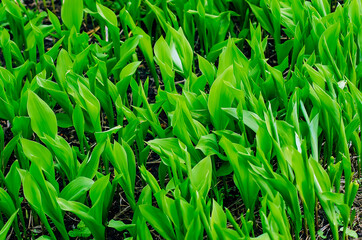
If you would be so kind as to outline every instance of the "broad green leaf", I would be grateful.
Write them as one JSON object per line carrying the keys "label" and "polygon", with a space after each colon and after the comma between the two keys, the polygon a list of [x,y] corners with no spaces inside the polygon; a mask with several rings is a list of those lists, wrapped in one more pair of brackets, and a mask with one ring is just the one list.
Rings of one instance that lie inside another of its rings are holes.
{"label": "broad green leaf", "polygon": [[83,99],[84,103],[84,107],[90,116],[93,127],[96,132],[101,132],[100,113],[100,105],[99,101],[90,91],[86,86],[81,83],[79,83],[79,93]]}
{"label": "broad green leaf", "polygon": [[215,79],[216,71],[214,65],[208,61],[204,58],[199,55],[198,54],[198,59],[200,70],[206,77],[207,80],[210,86],[212,85]]}
{"label": "broad green leaf", "polygon": [[207,157],[202,160],[195,166],[193,167],[190,178],[191,182],[191,183],[204,199],[206,199],[206,197],[211,186],[212,174],[212,169],[211,158]]}
{"label": "broad green leaf", "polygon": [[13,202],[13,201],[9,195],[4,189],[0,188],[0,208],[1,212],[2,212],[8,217],[10,217],[15,211],[16,213],[16,208]]}
{"label": "broad green leaf", "polygon": [[78,216],[85,224],[90,230],[91,231],[94,238],[98,240],[102,240],[105,239],[105,228],[102,223],[99,219],[95,219],[92,215],[89,214],[89,208],[86,206],[78,202],[70,201],[60,198],[57,199],[57,200],[62,210],[71,212]]}
{"label": "broad green leaf", "polygon": [[92,186],[94,182],[90,179],[85,177],[78,177],[68,184],[66,186],[62,191],[59,196],[60,197],[68,201],[75,201],[83,197]]}
{"label": "broad green leaf", "polygon": [[70,31],[74,26],[78,33],[79,32],[83,19],[83,0],[63,0],[63,2],[61,10],[61,17],[63,22]]}
{"label": "broad green leaf", "polygon": [[154,139],[148,142],[148,145],[150,145],[151,149],[161,156],[165,156],[165,159],[170,156],[174,153],[181,159],[186,159],[186,157],[185,153],[180,144],[181,144],[179,140],[176,138],[164,138],[162,139]]}
{"label": "broad green leaf", "polygon": [[37,95],[34,92],[30,91],[28,93],[28,104],[27,102],[28,113],[31,120],[31,125],[33,130],[40,138],[44,138],[46,135],[52,138],[55,138],[57,131],[57,122],[55,114],[45,101],[44,101]]}
{"label": "broad green leaf", "polygon": [[53,161],[53,157],[51,153],[47,148],[40,144],[34,141],[32,141],[22,138],[20,141],[22,145],[24,153],[28,159],[30,159],[32,163],[38,165],[40,169],[44,170],[45,173],[48,179],[53,185],[56,189],[58,189],[58,185],[55,179],[54,165]]}
{"label": "broad green leaf", "polygon": [[216,155],[223,160],[226,160],[226,157],[221,154],[219,148],[216,136],[213,134],[209,134],[201,137],[196,147],[196,149],[200,149],[206,156]]}
{"label": "broad green leaf", "polygon": [[1,167],[3,170],[1,171],[4,171],[8,164],[8,162],[20,138],[20,135],[18,135],[12,138],[1,152],[0,154],[1,160]]}
{"label": "broad green leaf", "polygon": [[22,180],[24,195],[30,205],[35,211],[38,215],[40,219],[45,226],[52,238],[52,239],[56,239],[54,234],[50,226],[45,214],[45,210],[43,205],[41,192],[36,181],[29,171],[22,170],[18,169],[20,175]]}
{"label": "broad green leaf", "polygon": [[90,209],[89,214],[93,216],[93,217],[104,224],[107,220],[107,215],[110,207],[112,196],[113,196],[111,184],[109,181],[110,174],[100,177],[95,182],[92,186],[89,192],[89,196],[91,200],[92,204],[92,208]]}
{"label": "broad green leaf", "polygon": [[112,70],[113,71],[117,73],[120,70],[124,68],[134,52],[140,41],[143,37],[142,35],[136,35],[136,36],[129,38],[123,43],[120,49],[120,53],[121,57],[120,59],[115,65]]}
{"label": "broad green leaf", "polygon": [[233,179],[241,194],[241,196],[247,208],[253,211],[259,190],[257,183],[253,176],[248,169],[250,168],[248,162],[254,157],[252,157],[245,153],[241,154],[241,151],[244,151],[243,146],[236,144],[234,144],[229,140],[225,137],[222,137],[220,141],[220,145],[224,150],[232,167],[234,171]]}
{"label": "broad green leaf", "polygon": [[48,9],[48,15],[49,19],[57,33],[60,35],[61,35],[61,25],[59,21],[59,20],[55,14]]}
{"label": "broad green leaf", "polygon": [[4,240],[6,239],[8,235],[8,231],[9,231],[11,226],[15,219],[18,212],[19,211],[17,211],[13,213],[6,223],[2,228],[0,232],[0,240]]}
{"label": "broad green leaf", "polygon": [[93,150],[91,155],[86,159],[83,162],[79,168],[79,171],[78,176],[81,177],[81,176],[86,177],[91,179],[96,175],[99,165],[100,161],[100,157],[103,152],[105,145],[104,141],[103,143],[97,144],[95,148]]}
{"label": "broad green leaf", "polygon": [[140,205],[139,208],[142,215],[159,234],[166,239],[176,239],[172,224],[170,220],[161,210],[149,205]]}
{"label": "broad green leaf", "polygon": [[155,194],[161,191],[161,189],[157,181],[153,175],[148,171],[144,165],[141,165],[140,168],[139,167],[142,176],[151,188],[154,194]]}
{"label": "broad green leaf", "polygon": [[211,87],[208,102],[208,106],[211,118],[211,122],[212,122],[216,130],[224,130],[229,123],[229,119],[226,114],[222,110],[222,108],[226,108],[231,107],[234,97],[227,88],[224,87],[225,82],[230,82],[233,86],[235,83],[235,78],[233,74],[233,67],[231,66],[225,70],[225,72],[220,75],[215,81]]}
{"label": "broad green leaf", "polygon": [[124,232],[122,231],[132,229],[136,227],[136,224],[125,224],[125,223],[121,221],[117,221],[112,219],[109,223],[108,226],[109,227],[113,228],[120,232]]}
{"label": "broad green leaf", "polygon": [[118,26],[117,19],[116,15],[115,14],[112,10],[97,2],[96,4],[97,8],[98,14],[100,14],[102,18],[106,20],[109,23],[116,27]]}
{"label": "broad green leaf", "polygon": [[12,129],[11,129],[14,135],[16,135],[20,134],[25,138],[30,138],[33,133],[31,127],[31,122],[29,117],[21,116],[17,117],[16,116],[13,120],[13,124]]}
{"label": "broad green leaf", "polygon": [[77,134],[79,142],[80,142],[80,146],[82,153],[84,150],[84,142],[83,144],[84,136],[85,122],[83,113],[81,107],[78,105],[76,105],[73,112],[73,124]]}
{"label": "broad green leaf", "polygon": [[126,94],[133,75],[134,75],[137,70],[137,69],[141,63],[140,61],[136,62],[133,62],[125,66],[122,70],[120,74],[120,79],[118,83],[116,85],[119,93],[122,99],[123,99],[127,96]]}

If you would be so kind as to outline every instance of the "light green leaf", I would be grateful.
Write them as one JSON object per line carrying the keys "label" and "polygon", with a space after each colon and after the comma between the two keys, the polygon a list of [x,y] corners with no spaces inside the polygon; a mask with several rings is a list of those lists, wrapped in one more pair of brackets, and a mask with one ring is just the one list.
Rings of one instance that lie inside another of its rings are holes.
{"label": "light green leaf", "polygon": [[233,67],[231,66],[225,70],[215,81],[211,87],[208,102],[208,106],[212,122],[216,130],[221,130],[225,129],[229,122],[228,116],[223,112],[222,108],[230,108],[235,96],[233,96],[230,92],[224,85],[225,85],[224,81],[229,82],[234,85],[236,81],[233,73]]}
{"label": "light green leaf", "polygon": [[28,113],[31,120],[31,125],[33,130],[40,138],[44,138],[46,134],[47,135],[52,138],[55,138],[57,131],[57,122],[56,117],[54,113],[50,107],[37,95],[34,92],[30,91],[28,93],[28,104],[27,102]]}
{"label": "light green leaf", "polygon": [[206,199],[206,197],[211,186],[212,174],[212,169],[211,158],[207,157],[202,160],[194,167],[193,167],[190,178],[191,182],[191,183],[204,199]]}
{"label": "light green leaf", "polygon": [[176,239],[172,224],[170,220],[161,210],[149,205],[141,205],[140,204],[139,209],[142,215],[160,235],[166,239]]}
{"label": "light green leaf", "polygon": [[18,212],[17,210],[8,220],[7,222],[3,227],[0,232],[0,240],[4,240],[6,239],[8,235],[8,231],[9,231],[12,224],[15,219]]}
{"label": "light green leaf", "polygon": [[74,26],[78,33],[80,31],[80,27],[83,20],[83,0],[63,0],[63,2],[61,10],[61,16],[62,20],[66,26],[69,30]]}

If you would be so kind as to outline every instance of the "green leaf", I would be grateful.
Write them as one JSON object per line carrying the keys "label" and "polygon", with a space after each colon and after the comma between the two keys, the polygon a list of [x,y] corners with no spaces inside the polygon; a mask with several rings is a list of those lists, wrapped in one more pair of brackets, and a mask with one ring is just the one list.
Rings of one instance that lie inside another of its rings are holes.
{"label": "green leaf", "polygon": [[52,153],[55,155],[55,159],[70,181],[74,179],[76,176],[78,169],[78,163],[79,162],[75,161],[72,149],[68,143],[65,139],[57,135],[54,139],[48,136],[42,141],[46,143],[46,144],[49,149],[51,149]]}
{"label": "green leaf", "polygon": [[119,93],[122,99],[126,98],[127,95],[126,94],[133,75],[136,73],[137,69],[141,63],[140,61],[136,61],[138,62],[133,62],[125,66],[122,70],[120,74],[120,81],[116,84]]}
{"label": "green leaf", "polygon": [[74,26],[77,32],[81,31],[80,30],[80,27],[82,23],[83,19],[83,0],[63,0],[63,2],[61,10],[61,17],[63,22],[70,31]]}
{"label": "green leaf", "polygon": [[40,237],[35,240],[51,240],[52,238],[46,235],[44,235]]}
{"label": "green leaf", "polygon": [[[20,174],[23,186],[24,195],[26,199],[29,203],[32,208],[38,215],[40,219],[45,226],[49,233],[53,239],[56,239],[45,214],[45,208],[43,204],[43,202],[42,195],[41,190],[36,180],[29,171],[18,169],[19,173]],[[51,202],[47,203],[51,205]],[[47,186],[42,186],[45,187]]]}
{"label": "green leaf", "polygon": [[245,152],[247,151],[243,147],[243,146],[238,144],[234,144],[229,140],[223,136],[220,141],[220,145],[224,150],[232,167],[234,171],[234,181],[240,192],[243,200],[245,204],[248,209],[253,212],[255,204],[259,190],[259,188],[256,181],[251,173],[248,169],[250,168],[248,162],[254,158]]}
{"label": "green leaf", "polygon": [[211,87],[208,102],[208,106],[212,122],[216,130],[221,130],[225,129],[229,122],[228,116],[223,112],[222,108],[226,108],[230,107],[235,97],[229,92],[228,88],[224,87],[225,83],[223,82],[230,82],[233,86],[236,82],[233,72],[233,67],[231,66],[225,70],[215,81]]}
{"label": "green leaf", "polygon": [[139,167],[142,176],[151,188],[154,194],[155,194],[161,191],[161,189],[157,181],[153,175],[148,171],[144,165],[141,165],[140,168]]}
{"label": "green leaf", "polygon": [[9,218],[7,222],[3,227],[0,232],[0,240],[4,240],[6,239],[8,235],[8,231],[9,231],[12,224],[15,219],[18,212],[18,209],[17,211],[13,213],[13,215]]}
{"label": "green leaf", "polygon": [[21,135],[16,135],[18,136],[13,137],[10,141],[2,151],[0,154],[1,160],[2,169],[6,169],[4,168],[9,164],[7,164],[19,140],[20,136]]}
{"label": "green leaf", "polygon": [[3,212],[5,216],[10,217],[15,211],[16,213],[16,208],[13,202],[13,201],[10,196],[4,189],[0,188],[0,208],[1,212]]}
{"label": "green leaf", "polygon": [[[127,63],[130,59],[133,54],[134,54],[135,50],[138,45],[140,41],[143,37],[142,35],[136,35],[136,36],[129,38],[123,43],[120,49],[120,53],[121,57],[120,59],[115,65],[112,70],[113,72],[117,72],[125,67]],[[120,73],[116,74],[118,75]]]}
{"label": "green leaf", "polygon": [[[182,73],[185,78],[189,79],[190,76],[191,78],[192,73],[193,57],[193,53],[192,49],[181,28],[177,31],[172,28],[167,29],[169,30],[166,39],[170,48],[171,52],[171,56],[173,60],[174,66]],[[191,84],[188,85],[191,86]],[[187,87],[186,90],[188,90]]]}
{"label": "green leaf", "polygon": [[[346,231],[346,235],[350,237],[355,238],[357,239],[358,237],[358,235],[356,231],[352,230],[349,228],[347,228]],[[343,231],[343,228],[341,228],[340,231]]]}
{"label": "green leaf", "polygon": [[31,122],[29,117],[22,116],[18,116],[13,119],[13,125],[12,129],[11,129],[14,135],[16,135],[20,134],[25,138],[30,138],[33,133],[31,127]]}
{"label": "green leaf", "polygon": [[109,23],[116,27],[118,26],[117,19],[117,18],[115,14],[112,10],[97,2],[96,4],[98,13],[99,13],[101,17],[107,21]]}
{"label": "green leaf", "polygon": [[271,34],[273,34],[273,28],[271,23],[269,17],[262,8],[260,8],[253,4],[249,3],[249,5],[255,15],[257,19],[261,24],[263,28]]}
{"label": "green leaf", "polygon": [[192,221],[188,230],[186,234],[185,239],[189,240],[198,239],[199,239],[201,235],[203,232],[203,227],[200,220],[200,217],[196,215],[192,220]]}
{"label": "green leaf", "polygon": [[71,212],[78,216],[85,224],[89,229],[92,233],[93,237],[98,240],[99,239],[100,240],[105,239],[105,228],[101,222],[100,223],[99,219],[95,219],[92,215],[89,214],[89,208],[83,204],[77,202],[71,201],[67,201],[61,198],[58,198],[57,200],[62,210]]}
{"label": "green leaf", "polygon": [[227,222],[227,218],[225,213],[220,205],[214,200],[213,201],[212,213],[211,218],[211,225],[214,229],[213,230],[213,234],[216,239],[217,237],[217,227],[224,229],[226,228]]}
{"label": "green leaf", "polygon": [[47,135],[52,138],[55,138],[57,131],[57,122],[56,117],[54,113],[48,105],[37,95],[34,92],[30,91],[28,93],[28,100],[27,107],[29,116],[31,120],[31,125],[33,130],[40,138],[44,138],[46,134]]}
{"label": "green leaf", "polygon": [[211,186],[212,174],[212,169],[211,158],[207,157],[202,160],[195,166],[193,167],[190,178],[191,182],[191,183],[205,200],[208,193]]}
{"label": "green leaf", "polygon": [[155,56],[155,60],[156,62],[160,67],[161,72],[166,91],[170,92],[175,91],[175,87],[174,80],[175,75],[173,69],[173,64],[171,50],[167,43],[162,36],[161,37],[156,43],[154,47]]}
{"label": "green leaf", "polygon": [[161,210],[149,205],[141,205],[140,204],[139,209],[142,215],[159,234],[166,239],[176,239],[170,219],[164,214]]}
{"label": "green leaf", "polygon": [[87,192],[92,186],[94,182],[94,181],[88,178],[84,177],[78,177],[72,181],[68,184],[66,186],[62,191],[59,196],[60,197],[68,201],[76,201],[84,196]]}
{"label": "green leaf", "polygon": [[200,70],[203,74],[204,75],[205,75],[208,82],[210,86],[212,85],[215,79],[216,71],[215,66],[204,58],[199,55],[198,54],[198,59]]}
{"label": "green leaf", "polygon": [[320,228],[317,233],[318,233],[318,237],[319,235],[322,239],[326,239],[327,237],[328,236],[324,235],[324,233]]}
{"label": "green leaf", "polygon": [[186,155],[185,151],[181,148],[181,144],[179,140],[176,138],[165,138],[161,139],[154,139],[150,141],[147,142],[150,147],[154,151],[162,157],[165,157],[165,160],[170,157],[173,153],[177,155],[180,159],[186,159]]}
{"label": "green leaf", "polygon": [[90,91],[84,84],[80,83],[79,84],[79,93],[83,99],[84,102],[84,106],[83,106],[89,115],[90,116],[93,127],[96,132],[101,132],[100,113],[100,105],[99,101]]}
{"label": "green leaf", "polygon": [[89,214],[95,218],[98,222],[105,223],[107,220],[107,216],[111,202],[111,200],[112,196],[113,196],[111,183],[109,181],[110,174],[98,178],[96,182],[94,183],[89,192],[89,196],[93,205],[89,212]]}
{"label": "green leaf", "polygon": [[321,101],[322,103],[323,101],[322,107],[327,111],[329,116],[332,118],[333,122],[334,125],[336,129],[339,129],[341,122],[341,112],[339,104],[330,96],[322,89],[317,85],[315,84],[313,84],[314,89],[318,95]]}
{"label": "green leaf", "polygon": [[61,26],[59,20],[55,14],[48,9],[48,15],[49,19],[57,33],[60,35],[61,35]]}
{"label": "green leaf", "polygon": [[196,147],[196,149],[198,149],[202,151],[206,156],[211,156],[216,154],[217,156],[223,160],[224,160],[228,159],[220,153],[219,147],[217,141],[216,135],[212,134],[208,134],[201,137]]}
{"label": "green leaf", "polygon": [[81,229],[77,228],[73,230],[69,231],[69,233],[68,233],[70,237],[74,237],[74,238],[78,237],[85,238],[89,237],[91,234],[90,230],[88,230],[90,229],[89,228],[85,228],[87,227]]}
{"label": "green leaf", "polygon": [[311,1],[312,3],[318,11],[321,16],[323,17],[330,13],[330,8],[331,10],[329,2],[326,0],[313,0]]}
{"label": "green leaf", "polygon": [[73,114],[73,124],[77,134],[79,142],[80,142],[80,146],[82,153],[84,150],[83,144],[84,136],[85,122],[83,113],[81,107],[77,104],[74,109]]}
{"label": "green leaf", "polygon": [[28,159],[30,159],[32,163],[37,164],[40,169],[44,170],[46,175],[48,179],[53,185],[57,190],[58,186],[58,185],[55,179],[54,165],[53,161],[53,157],[51,153],[47,148],[40,144],[34,141],[32,141],[22,138],[20,141],[22,145],[24,153]]}
{"label": "green leaf", "polygon": [[123,230],[127,230],[134,229],[136,226],[136,224],[125,224],[125,223],[121,221],[117,221],[112,219],[109,223],[108,226],[109,227],[113,228],[120,232],[125,231]]}
{"label": "green leaf", "polygon": [[105,142],[104,142],[96,145],[96,146],[93,150],[92,154],[86,159],[83,162],[79,168],[79,172],[78,175],[79,177],[82,176],[92,179],[96,174],[99,166],[100,158],[100,157],[103,152],[105,146]]}

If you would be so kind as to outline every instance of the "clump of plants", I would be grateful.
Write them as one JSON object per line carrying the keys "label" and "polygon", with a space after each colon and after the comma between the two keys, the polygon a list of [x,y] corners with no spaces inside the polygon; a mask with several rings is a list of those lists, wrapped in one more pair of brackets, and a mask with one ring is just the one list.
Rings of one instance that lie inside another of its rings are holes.
{"label": "clump of plants", "polygon": [[335,1],[249,0],[168,0],[85,0],[39,1],[3,0],[0,4],[0,214],[0,239],[247,239],[344,239],[361,237],[361,213],[359,183],[361,179],[362,67],[362,0]]}

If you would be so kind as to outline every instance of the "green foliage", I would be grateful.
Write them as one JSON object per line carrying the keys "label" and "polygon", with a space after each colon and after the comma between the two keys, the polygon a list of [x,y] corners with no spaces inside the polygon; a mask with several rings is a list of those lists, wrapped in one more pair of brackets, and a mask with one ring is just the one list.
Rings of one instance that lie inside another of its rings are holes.
{"label": "green foliage", "polygon": [[[171,239],[310,239],[324,238],[343,239],[360,237],[355,220],[358,210],[355,203],[361,177],[362,69],[362,0],[339,1],[235,0],[146,1],[63,0],[58,11],[47,9],[47,4],[30,9],[20,1],[2,0],[0,7],[0,239],[108,239],[107,232],[119,232],[119,237],[127,239],[152,239],[156,237]],[[319,226],[324,216],[328,222],[329,229]]]}

